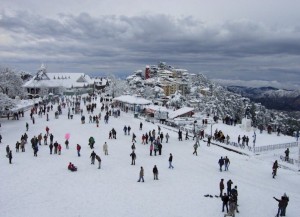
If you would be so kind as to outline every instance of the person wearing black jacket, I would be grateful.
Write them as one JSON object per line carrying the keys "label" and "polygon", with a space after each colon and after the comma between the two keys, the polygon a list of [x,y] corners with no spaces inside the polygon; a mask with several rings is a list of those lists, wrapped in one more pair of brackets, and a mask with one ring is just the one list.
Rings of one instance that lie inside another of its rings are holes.
{"label": "person wearing black jacket", "polygon": [[273,197],[277,202],[278,200],[278,211],[276,217],[282,216],[284,207],[284,199],[282,195],[281,199],[276,199],[278,198]]}
{"label": "person wearing black jacket", "polygon": [[169,170],[170,168],[174,169],[173,165],[172,164],[173,157],[171,153],[170,152],[169,163]]}
{"label": "person wearing black jacket", "polygon": [[156,164],[153,169],[154,180],[158,180],[158,170]]}
{"label": "person wearing black jacket", "polygon": [[228,214],[228,207],[229,197],[228,194],[227,196],[225,192],[224,194],[221,198],[223,202],[222,208],[222,212],[224,212],[224,205],[226,208]]}
{"label": "person wearing black jacket", "polygon": [[93,151],[90,156],[91,160],[91,164],[94,164],[95,162],[96,153]]}
{"label": "person wearing black jacket", "polygon": [[136,155],[134,151],[132,151],[132,153],[130,155],[132,159],[132,161],[131,165],[135,165],[135,163]]}

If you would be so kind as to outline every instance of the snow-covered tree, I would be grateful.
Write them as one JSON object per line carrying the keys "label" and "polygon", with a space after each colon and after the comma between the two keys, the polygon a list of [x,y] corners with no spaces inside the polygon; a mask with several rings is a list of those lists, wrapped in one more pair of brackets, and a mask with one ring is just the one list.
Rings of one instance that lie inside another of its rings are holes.
{"label": "snow-covered tree", "polygon": [[5,94],[11,98],[15,98],[16,96],[20,96],[21,98],[25,96],[25,93],[22,87],[23,83],[21,76],[21,75],[14,71],[8,68],[0,68],[0,91],[4,94]]}
{"label": "snow-covered tree", "polygon": [[15,100],[12,99],[7,96],[6,94],[0,93],[0,115],[2,115],[5,111],[10,109],[16,106]]}

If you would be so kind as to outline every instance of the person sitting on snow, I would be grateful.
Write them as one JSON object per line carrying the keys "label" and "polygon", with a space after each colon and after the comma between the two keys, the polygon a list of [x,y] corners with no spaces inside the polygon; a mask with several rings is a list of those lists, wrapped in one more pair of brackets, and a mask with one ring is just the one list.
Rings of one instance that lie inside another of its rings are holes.
{"label": "person sitting on snow", "polygon": [[71,172],[77,171],[77,167],[73,166],[75,165],[70,162],[68,166],[68,170],[73,171]]}

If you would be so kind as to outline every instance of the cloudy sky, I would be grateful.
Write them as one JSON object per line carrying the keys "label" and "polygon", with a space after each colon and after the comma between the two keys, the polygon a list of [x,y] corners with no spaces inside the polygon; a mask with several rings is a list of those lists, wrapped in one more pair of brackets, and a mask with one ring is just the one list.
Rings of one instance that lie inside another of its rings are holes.
{"label": "cloudy sky", "polygon": [[130,73],[138,69],[142,69],[147,65],[156,64],[160,61],[164,61],[171,65],[185,68],[194,73],[202,72],[210,78],[233,83],[257,85],[257,84],[300,89],[300,0],[294,0],[186,0],[153,0],[149,1],[139,0],[53,0],[49,1],[27,0],[0,0],[0,65],[34,73],[43,62],[47,65],[48,71],[57,72],[79,72],[108,74],[109,73]]}

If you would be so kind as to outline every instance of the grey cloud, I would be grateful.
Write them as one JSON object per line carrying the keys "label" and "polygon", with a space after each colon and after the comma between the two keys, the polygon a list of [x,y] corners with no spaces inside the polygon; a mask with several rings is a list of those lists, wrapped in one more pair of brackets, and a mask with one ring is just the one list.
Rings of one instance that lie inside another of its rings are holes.
{"label": "grey cloud", "polygon": [[[300,41],[298,40],[300,32],[298,27],[284,29],[244,20],[240,21],[228,21],[218,25],[209,25],[190,16],[178,18],[166,15],[122,16],[106,16],[94,17],[86,13],[75,15],[60,14],[55,18],[48,18],[22,11],[9,15],[4,12],[0,13],[0,30],[14,42],[7,44],[0,42],[0,49],[5,51],[5,55],[0,52],[1,64],[17,63],[20,67],[32,67],[33,63],[40,64],[41,61],[48,63],[54,68],[59,70],[70,69],[87,72],[101,69],[111,72],[130,72],[147,64],[154,64],[161,60],[166,61],[173,65],[186,68],[192,72],[206,71],[209,77],[222,78],[234,78],[244,80],[250,79],[255,81],[255,77],[287,81],[291,79],[300,81],[299,69]],[[7,53],[16,58],[12,60]],[[287,68],[292,65],[292,69]]]}

